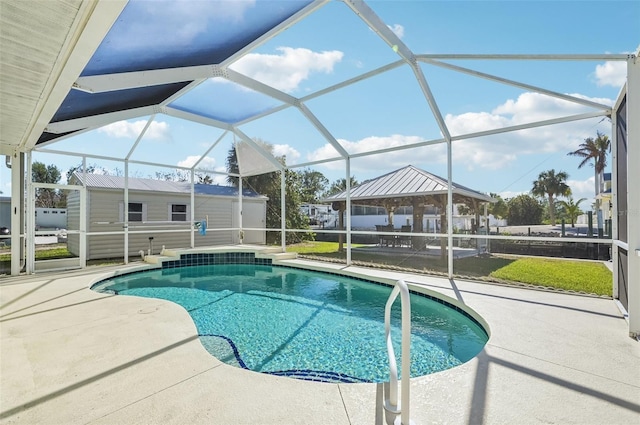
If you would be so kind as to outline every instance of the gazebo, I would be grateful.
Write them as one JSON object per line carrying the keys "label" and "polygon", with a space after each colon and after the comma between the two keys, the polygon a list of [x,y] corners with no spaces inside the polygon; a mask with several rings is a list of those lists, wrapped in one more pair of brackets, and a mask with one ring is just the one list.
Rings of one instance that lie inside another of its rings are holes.
{"label": "gazebo", "polygon": [[[328,197],[323,201],[332,203],[332,209],[339,211],[340,228],[344,228],[343,215],[349,198],[352,205],[360,205],[383,206],[387,211],[389,224],[393,225],[393,212],[400,206],[413,206],[413,233],[423,233],[423,218],[426,206],[433,205],[439,209],[441,220],[441,229],[446,228],[447,214],[448,180],[411,165],[402,168],[370,180],[346,190]],[[477,231],[480,215],[480,206],[485,205],[484,215],[486,215],[486,206],[496,200],[485,194],[461,185],[451,181],[451,188],[452,200],[454,204],[465,204],[472,210],[475,218],[474,232]],[[414,240],[414,248],[423,248],[424,238]]]}

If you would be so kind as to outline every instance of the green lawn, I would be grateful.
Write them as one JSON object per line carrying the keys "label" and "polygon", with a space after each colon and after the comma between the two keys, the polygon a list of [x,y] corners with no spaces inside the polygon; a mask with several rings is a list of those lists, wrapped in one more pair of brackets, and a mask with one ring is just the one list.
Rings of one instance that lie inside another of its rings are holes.
{"label": "green lawn", "polygon": [[[70,258],[75,257],[67,250],[66,245],[62,246],[44,249],[37,249],[35,253],[35,259],[38,260],[56,259],[65,258]],[[6,253],[0,254],[0,261],[10,261],[11,257],[10,252]]]}
{"label": "green lawn", "polygon": [[611,271],[603,264],[599,262],[562,260],[556,260],[541,258],[521,258],[505,266],[492,272],[490,276],[495,278],[563,289],[612,296],[613,279]]}
{"label": "green lawn", "polygon": [[[454,275],[464,277],[479,278],[483,280],[505,282],[517,282],[559,289],[610,296],[612,295],[612,274],[602,262],[564,259],[551,260],[544,258],[539,258],[491,255],[483,257],[470,257],[454,260]],[[378,252],[352,252],[352,261],[357,265],[408,269],[430,274],[447,275],[447,260],[436,257],[428,257],[416,255],[391,255]],[[346,254],[338,250],[338,244],[330,242],[309,242],[288,246],[287,251],[320,259],[345,260]]]}
{"label": "green lawn", "polygon": [[[299,254],[328,254],[332,253],[339,254],[339,244],[336,242],[328,242],[310,241],[309,241],[287,246],[287,252],[295,252]],[[352,247],[359,247],[364,245],[352,244]]]}
{"label": "green lawn", "polygon": [[[65,243],[60,245],[36,250],[35,255],[35,260],[45,260],[67,258],[75,257],[67,249]],[[11,265],[11,259],[10,248],[3,248],[0,254],[0,274],[6,273],[10,273]]]}

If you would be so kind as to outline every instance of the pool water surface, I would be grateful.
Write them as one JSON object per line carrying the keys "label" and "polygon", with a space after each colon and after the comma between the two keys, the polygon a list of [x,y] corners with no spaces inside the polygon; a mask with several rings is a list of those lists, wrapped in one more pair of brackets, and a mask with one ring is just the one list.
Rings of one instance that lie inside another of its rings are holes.
{"label": "pool water surface", "polygon": [[[388,362],[384,333],[384,309],[392,287],[337,275],[276,266],[245,264],[215,264],[138,272],[109,279],[93,286],[98,291],[168,300],[177,303],[188,311],[194,322],[203,345],[213,356],[228,364],[260,372],[302,379],[329,382],[383,382],[388,380]],[[411,376],[416,377],[452,368],[472,359],[482,350],[488,339],[487,334],[474,318],[443,303],[412,292],[411,297],[412,319]],[[400,363],[400,298],[392,309],[392,333],[396,354]]]}

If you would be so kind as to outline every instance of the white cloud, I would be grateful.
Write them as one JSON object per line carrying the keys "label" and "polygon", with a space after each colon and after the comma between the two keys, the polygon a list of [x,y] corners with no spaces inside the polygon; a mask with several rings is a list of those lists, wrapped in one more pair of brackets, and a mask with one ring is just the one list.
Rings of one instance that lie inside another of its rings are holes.
{"label": "white cloud", "polygon": [[[144,128],[147,122],[146,120],[139,120],[134,122],[122,121],[116,122],[105,126],[98,129],[98,132],[105,133],[110,137],[136,139],[140,134]],[[153,121],[147,130],[144,137],[146,139],[162,141],[167,141],[171,140],[171,135],[169,125],[165,122]]]}
{"label": "white cloud", "polygon": [[[608,122],[594,120],[595,124],[585,125],[585,121],[579,121],[528,129],[472,139],[453,141],[453,159],[455,163],[473,169],[495,170],[507,167],[523,155],[573,151],[588,137],[593,137],[596,131],[601,131],[606,134],[611,130]],[[473,112],[456,115],[449,114],[444,118],[452,135],[461,135],[552,118],[577,114],[588,110],[584,106],[535,93],[524,93],[516,99],[510,99],[499,105],[489,112]],[[416,149],[407,149],[355,159],[352,163],[354,170],[362,169],[368,171],[379,168],[381,157],[387,167],[400,167],[410,164],[446,164],[446,144],[438,144]],[[355,141],[341,139],[337,140],[349,153],[354,154],[388,148],[406,146],[426,141],[421,137],[395,134],[390,136],[371,136]],[[329,143],[307,155],[309,161],[336,158],[340,156]],[[612,105],[612,100],[599,98],[587,98],[581,95],[572,95],[607,105]],[[340,161],[322,165],[328,169],[341,169],[344,164]]]}
{"label": "white cloud", "polygon": [[[226,166],[215,166],[216,162],[215,158],[209,157],[207,156],[199,163],[197,168],[200,170],[209,170],[219,172],[226,173]],[[227,185],[227,176],[225,175],[215,173],[208,173],[201,171],[196,171],[196,175],[207,174],[212,180],[212,184],[221,185]],[[177,163],[178,166],[191,168],[200,158],[200,156],[196,155],[194,156],[189,156]]]}
{"label": "white cloud", "polygon": [[391,29],[395,34],[398,38],[402,39],[404,35],[404,28],[402,25],[398,24],[394,24],[392,25],[388,25],[389,29]]}
{"label": "white cloud", "polygon": [[[600,87],[605,86],[611,86],[617,88],[621,88],[626,81],[627,75],[627,65],[625,61],[608,61],[603,64],[597,64],[594,73],[596,85]],[[640,51],[640,44],[634,52],[623,52],[623,54],[628,54]]]}
{"label": "white cloud", "polygon": [[602,86],[622,87],[626,81],[627,65],[624,61],[610,61],[597,65],[595,71],[596,84],[601,87]]}
{"label": "white cloud", "polygon": [[[536,153],[548,153],[573,150],[588,137],[592,137],[596,130],[608,132],[610,127],[601,123],[590,129],[581,121],[577,121],[549,126],[533,128],[484,137],[454,141],[453,157],[454,161],[466,164],[469,169],[477,167],[489,169],[500,169],[512,163],[521,155]],[[489,112],[473,112],[457,115],[447,114],[444,120],[452,135],[461,135],[533,122],[582,113],[591,109],[581,105],[536,93],[522,93],[517,99],[509,99]],[[577,94],[571,95],[610,106],[614,101],[603,98],[590,98]]]}
{"label": "white cloud", "polygon": [[595,176],[591,176],[585,180],[567,180],[567,183],[571,189],[573,199],[577,201],[581,198],[585,198],[587,200],[580,204],[584,210],[585,205],[589,205],[593,200],[595,193]]}
{"label": "white cloud", "polygon": [[[377,155],[359,157],[352,162],[352,170],[370,171],[380,168],[381,155],[383,156],[385,167],[402,167],[408,164],[427,163],[441,163],[446,161],[446,147],[443,143],[417,149],[398,150]],[[408,136],[396,134],[389,136],[372,136],[356,141],[350,141],[343,139],[338,139],[338,143],[348,152],[352,154],[371,152],[375,150],[406,146],[424,142],[424,138],[417,136]],[[337,158],[341,155],[328,143],[307,155],[309,161]],[[343,169],[344,163],[340,161],[322,164],[329,169]]]}
{"label": "white cloud", "polygon": [[520,195],[525,194],[530,194],[529,192],[517,191],[503,191],[497,194],[504,200],[511,199]]}
{"label": "white cloud", "polygon": [[334,65],[342,60],[344,53],[336,50],[332,51],[315,52],[311,50],[303,48],[277,47],[278,54],[262,54],[252,53],[243,57],[230,67],[235,70],[252,78],[286,92],[292,92],[298,89],[301,82],[305,80],[313,73],[317,72],[329,74],[333,72]]}
{"label": "white cloud", "polygon": [[[213,174],[209,176],[212,178],[212,184],[224,186],[228,186],[227,177],[226,175],[217,174]],[[216,171],[227,171],[223,169],[219,170],[219,169]]]}
{"label": "white cloud", "polygon": [[273,147],[273,155],[277,157],[280,156],[285,156],[288,163],[295,163],[301,156],[299,152],[294,148],[288,145],[284,144],[274,144]]}
{"label": "white cloud", "polygon": [[[226,175],[215,173],[217,174],[208,174],[208,175],[212,180],[212,184],[226,186],[228,186],[227,177]],[[213,171],[220,172],[226,172],[226,168],[224,166],[220,166],[218,167],[212,167]],[[210,167],[205,167],[208,168]]]}
{"label": "white cloud", "polygon": [[[255,0],[245,0],[243,1],[220,1],[206,2],[200,1],[152,2],[144,1],[136,3],[130,7],[140,9],[139,13],[147,15],[150,19],[134,20],[127,20],[125,25],[121,25],[121,31],[116,31],[113,36],[115,40],[110,44],[131,51],[137,51],[159,45],[167,44],[173,46],[182,46],[186,49],[192,49],[193,44],[198,42],[198,38],[210,36],[215,33],[217,27],[228,21],[239,22],[243,21],[247,11],[255,6]],[[176,25],[176,22],[188,22],[188,25]]]}
{"label": "white cloud", "polygon": [[[180,161],[176,164],[181,167],[186,167],[190,168],[199,160],[201,156],[197,155],[193,156],[189,156],[183,160]],[[214,169],[216,163],[215,159],[207,156],[198,164],[198,169]]]}

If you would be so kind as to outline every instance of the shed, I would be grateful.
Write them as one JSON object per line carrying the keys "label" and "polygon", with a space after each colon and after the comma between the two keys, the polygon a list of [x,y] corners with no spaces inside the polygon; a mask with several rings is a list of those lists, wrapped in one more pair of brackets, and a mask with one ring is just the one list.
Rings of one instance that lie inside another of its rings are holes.
{"label": "shed", "polygon": [[[191,234],[194,228],[191,222],[191,186],[189,182],[163,181],[139,178],[128,178],[128,221],[124,216],[124,199],[125,177],[116,176],[74,173],[73,184],[84,185],[86,189],[87,227],[87,260],[122,257],[124,253],[124,230],[127,225],[129,255],[136,255],[141,250],[147,252],[153,244],[153,253],[158,253],[163,246],[174,248],[186,248],[191,246]],[[235,244],[240,243],[240,221],[238,187],[194,183],[194,223],[206,222],[206,232],[195,232],[195,247]],[[268,198],[248,189],[242,189],[242,228],[265,228],[266,219],[266,203]],[[68,196],[67,205],[69,228],[78,230],[80,217],[80,193],[75,191]],[[252,244],[264,244],[266,239],[265,230],[245,230],[242,242]],[[79,235],[69,233],[68,238],[68,250],[76,256],[80,253]]]}

